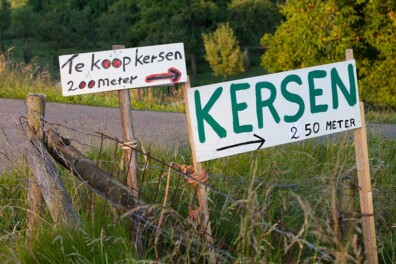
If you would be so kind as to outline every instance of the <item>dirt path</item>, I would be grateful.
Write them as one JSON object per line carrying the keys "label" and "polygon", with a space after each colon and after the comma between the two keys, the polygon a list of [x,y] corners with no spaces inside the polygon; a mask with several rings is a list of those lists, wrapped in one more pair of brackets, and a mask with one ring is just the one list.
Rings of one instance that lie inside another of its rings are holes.
{"label": "dirt path", "polygon": [[[80,143],[91,145],[99,145],[99,139],[95,137],[87,135],[84,133],[102,132],[108,135],[121,139],[121,129],[119,108],[114,108],[96,107],[54,103],[46,103],[46,120],[51,123],[57,123],[78,130],[74,131],[66,129],[60,129],[62,134],[72,139],[78,139]],[[177,152],[178,148],[188,146],[188,138],[187,134],[185,114],[163,112],[133,111],[133,118],[136,135],[139,140],[146,146],[153,146],[165,149],[171,152]],[[0,98],[0,173],[10,167],[11,164],[15,165],[17,160],[22,160],[23,149],[26,141],[22,134],[17,128],[20,116],[26,116],[26,107],[23,100],[3,99]],[[368,133],[378,133],[386,137],[396,138],[396,125],[372,124],[368,124]]]}

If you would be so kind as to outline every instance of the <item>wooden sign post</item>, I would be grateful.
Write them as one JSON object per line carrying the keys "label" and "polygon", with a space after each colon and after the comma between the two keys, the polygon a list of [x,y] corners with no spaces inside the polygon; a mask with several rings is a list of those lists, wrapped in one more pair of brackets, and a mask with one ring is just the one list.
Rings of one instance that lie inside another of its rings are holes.
{"label": "wooden sign post", "polygon": [[[138,162],[137,159],[137,150],[128,146],[136,145],[136,139],[133,126],[132,117],[131,105],[130,90],[118,90],[119,104],[121,119],[122,133],[124,144],[128,145],[123,148],[123,155],[124,159],[127,169],[126,171],[127,175],[127,185],[131,190],[135,198],[139,198],[139,187],[137,175]],[[142,232],[142,228],[137,220],[136,223],[133,223],[131,229],[131,236],[136,248],[136,251],[139,257],[143,256],[144,252],[144,245]],[[113,45],[113,50],[123,49],[126,47],[123,45]]]}
{"label": "wooden sign post", "polygon": [[[127,169],[127,183],[136,198],[139,198],[139,188],[137,174],[138,163],[137,162],[136,139],[133,127],[130,94],[128,90],[134,88],[149,87],[159,85],[171,85],[175,83],[184,82],[187,80],[187,73],[186,69],[183,43],[174,43],[172,44],[160,45],[125,49],[124,45],[114,45],[112,50],[108,51],[92,52],[60,56],[59,61],[61,77],[62,93],[65,96],[71,96],[110,91],[118,91],[122,126],[123,144],[124,158]],[[132,238],[135,244],[138,256],[143,256],[144,250],[142,231],[143,226],[138,225],[139,221],[135,221],[135,223],[132,227]]]}
{"label": "wooden sign post", "polygon": [[[197,195],[200,202],[201,209],[200,222],[202,229],[203,234],[204,232],[205,239],[208,245],[210,261],[210,263],[216,263],[216,258],[213,247],[214,245],[212,234],[210,219],[209,212],[206,189],[204,185],[198,183],[197,190]],[[195,153],[195,149],[194,145],[192,128],[191,127],[190,112],[187,94],[187,90],[191,88],[189,77],[184,85],[183,89],[184,97],[186,101],[186,114],[190,145],[191,147],[193,163],[195,173],[199,175],[202,173],[203,168],[201,162],[198,162]]]}
{"label": "wooden sign post", "polygon": [[[131,105],[130,90],[120,90],[117,91],[119,99],[119,105],[121,117],[122,132],[124,144],[131,145],[136,142],[135,132],[133,127]],[[125,164],[127,165],[127,184],[135,195],[135,197],[139,197],[139,188],[137,176],[137,168],[138,164],[137,159],[137,150],[127,147],[123,148]],[[126,47],[123,45],[113,45],[113,50],[123,49]]]}
{"label": "wooden sign post", "polygon": [[190,141],[193,152],[194,164],[199,171],[201,162],[265,148],[290,143],[349,130],[354,130],[357,168],[363,228],[367,261],[370,264],[378,263],[376,248],[375,230],[365,125],[363,103],[359,103],[357,84],[356,64],[353,59],[352,50],[347,50],[347,61],[249,78],[185,89],[187,117],[189,123]]}
{"label": "wooden sign post", "polygon": [[[357,172],[359,189],[360,203],[362,219],[361,218],[362,223],[366,257],[366,259],[368,264],[374,264],[378,263],[378,259],[376,241],[376,236],[375,227],[373,206],[371,185],[368,152],[364,106],[363,102],[360,103],[361,127],[354,130],[354,138],[356,161]],[[346,60],[353,60],[353,50],[349,48],[346,52]]]}

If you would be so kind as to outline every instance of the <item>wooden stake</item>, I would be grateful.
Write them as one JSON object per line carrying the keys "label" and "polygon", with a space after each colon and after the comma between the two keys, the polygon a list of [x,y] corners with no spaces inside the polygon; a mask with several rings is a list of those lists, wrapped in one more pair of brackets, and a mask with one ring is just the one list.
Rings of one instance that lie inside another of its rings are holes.
{"label": "wooden stake", "polygon": [[[198,198],[202,207],[202,211],[200,223],[203,232],[208,245],[210,259],[210,263],[216,263],[216,258],[213,247],[214,245],[212,234],[207,197],[205,186],[201,184],[198,184],[197,191]],[[202,163],[196,160],[194,140],[193,140],[191,124],[190,119],[190,111],[188,101],[187,91],[191,87],[189,78],[187,78],[187,81],[183,87],[183,91],[185,100],[186,112],[187,123],[189,136],[189,140],[192,152],[192,156],[195,173],[199,175],[202,173]]]}
{"label": "wooden stake", "polygon": [[[27,95],[26,101],[27,107],[28,131],[28,140],[35,138],[42,142],[44,141],[44,130],[42,124],[43,119],[45,114],[45,95],[41,94],[31,94],[31,93]],[[32,236],[33,232],[37,227],[39,223],[39,218],[42,213],[41,206],[43,203],[43,198],[35,176],[31,173],[29,178],[28,189],[27,193],[29,210],[28,216],[27,231],[27,236]]]}
{"label": "wooden stake", "polygon": [[[124,90],[119,90],[118,92],[121,117],[122,132],[124,143],[136,142],[132,119],[130,92],[129,89]],[[139,187],[137,177],[137,151],[129,148],[124,148],[124,159],[128,169],[127,170],[128,173],[127,178],[127,184],[135,194],[138,198],[139,191]],[[113,45],[113,50],[123,49],[126,47],[123,45]]]}
{"label": "wooden stake", "polygon": [[[119,90],[118,92],[121,117],[122,131],[123,138],[124,144],[127,143],[131,144],[136,141],[136,139],[133,127],[130,93],[129,89],[124,90]],[[135,197],[138,198],[139,196],[139,187],[137,175],[138,162],[137,161],[137,151],[133,149],[129,148],[124,148],[124,160],[127,167],[127,184],[132,191]],[[139,221],[135,221],[132,225],[131,231],[132,239],[135,245],[138,256],[141,257],[144,255],[144,244],[142,234],[142,227],[139,223]],[[123,49],[126,47],[123,45],[113,45],[113,50]]]}
{"label": "wooden stake", "polygon": [[342,177],[340,183],[340,188],[339,193],[340,197],[339,200],[340,232],[340,236],[341,235],[340,239],[343,247],[347,251],[351,244],[356,223],[355,219],[356,217],[356,211],[354,207],[354,198],[356,194],[356,184],[353,177],[347,175]]}
{"label": "wooden stake", "polygon": [[81,221],[73,209],[71,200],[58,174],[54,164],[44,144],[40,140],[33,138],[28,143],[26,150],[26,158],[33,176],[37,182],[42,195],[54,222],[57,225],[72,227],[78,227]]}
{"label": "wooden stake", "polygon": [[47,205],[51,215],[55,223],[72,227],[76,227],[80,224],[80,220],[78,216],[73,210],[70,198],[67,193],[62,182],[57,173],[54,165],[44,145],[44,129],[43,120],[45,112],[45,95],[41,94],[28,94],[26,101],[28,109],[28,135],[29,141],[26,147],[26,159],[31,171],[28,190],[29,209],[28,222],[28,229],[27,227],[28,236],[32,235],[33,230],[37,227],[39,218],[41,213],[41,206],[43,202],[43,198]]}
{"label": "wooden stake", "polygon": [[[354,135],[355,151],[357,171],[359,189],[360,203],[362,218],[362,222],[364,239],[366,258],[368,264],[377,264],[378,262],[374,216],[372,197],[369,162],[368,157],[368,151],[366,130],[366,126],[363,102],[360,102],[360,110],[362,127],[354,130]],[[346,60],[353,60],[353,50],[349,48],[346,52]]]}

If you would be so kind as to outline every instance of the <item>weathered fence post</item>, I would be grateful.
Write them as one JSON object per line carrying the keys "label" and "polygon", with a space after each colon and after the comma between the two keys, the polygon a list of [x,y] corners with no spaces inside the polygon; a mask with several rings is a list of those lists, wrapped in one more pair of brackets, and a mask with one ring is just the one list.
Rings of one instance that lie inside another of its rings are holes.
{"label": "weathered fence post", "polygon": [[[44,135],[44,130],[42,125],[42,121],[45,114],[45,95],[41,94],[28,94],[26,100],[27,109],[28,129],[28,139],[36,138],[43,143]],[[37,227],[39,218],[41,214],[41,207],[43,200],[42,195],[35,176],[31,172],[28,184],[28,191],[27,193],[29,210],[28,215],[27,232],[27,236],[32,235],[33,230]]]}
{"label": "weathered fence post", "polygon": [[[124,143],[128,147],[123,147],[124,159],[127,169],[127,184],[137,199],[139,196],[139,188],[137,174],[138,163],[137,160],[137,151],[129,146],[136,145],[136,139],[133,126],[132,120],[131,101],[129,88],[124,90],[119,90],[118,92],[120,112],[121,114],[122,134]],[[139,221],[133,221],[132,226],[132,239],[135,245],[137,253],[140,257],[144,255],[144,244],[142,234],[142,227],[139,223]],[[123,49],[126,47],[123,45],[113,45],[113,50]]]}
{"label": "weathered fence post", "polygon": [[26,160],[31,170],[28,193],[30,211],[29,211],[28,232],[31,232],[37,225],[37,219],[40,215],[40,209],[43,198],[55,223],[74,227],[79,225],[80,221],[79,217],[73,210],[70,199],[51,159],[44,144],[44,139],[43,118],[45,110],[45,96],[40,94],[30,94],[27,96],[28,118],[28,134],[29,140],[26,149]]}
{"label": "weathered fence post", "polygon": [[26,158],[32,173],[40,189],[43,198],[47,206],[53,220],[56,225],[72,227],[78,227],[81,221],[78,214],[74,212],[70,198],[58,174],[55,166],[44,144],[40,140],[32,138],[28,143],[26,150]]}
{"label": "weathered fence post", "polygon": [[[359,190],[361,212],[363,232],[365,248],[366,258],[368,264],[374,264],[378,263],[375,226],[373,205],[370,175],[366,129],[366,126],[363,102],[360,102],[361,128],[354,129],[354,135],[355,151],[357,171]],[[346,60],[353,60],[353,49],[346,49]]]}

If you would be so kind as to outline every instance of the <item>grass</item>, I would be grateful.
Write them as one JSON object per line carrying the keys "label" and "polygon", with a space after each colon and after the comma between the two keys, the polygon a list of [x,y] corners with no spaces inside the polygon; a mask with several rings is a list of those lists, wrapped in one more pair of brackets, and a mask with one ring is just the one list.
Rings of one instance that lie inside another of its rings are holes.
{"label": "grass", "polygon": [[[323,255],[304,242],[308,241],[317,249],[340,258],[347,256],[349,261],[358,263],[364,260],[362,230],[359,215],[355,230],[347,247],[334,238],[338,236],[337,221],[338,200],[342,176],[351,175],[356,185],[356,173],[352,169],[355,164],[353,143],[346,141],[320,143],[315,139],[302,142],[211,161],[204,163],[205,169],[210,173],[209,184],[209,207],[211,211],[212,228],[217,246],[232,257],[228,261],[236,263],[284,263],[325,262]],[[15,169],[0,174],[0,263],[134,263],[138,261],[128,236],[128,220],[119,218],[122,212],[114,209],[99,196],[94,195],[94,208],[91,214],[89,209],[91,191],[68,172],[61,168],[57,168],[70,194],[75,209],[82,218],[82,228],[74,230],[64,229],[53,223],[46,208],[41,219],[41,225],[32,240],[28,240],[26,234],[27,205],[26,188],[29,171],[25,164],[15,164]],[[395,139],[386,139],[370,134],[369,139],[370,163],[379,258],[381,263],[396,263],[396,208],[393,203],[396,187]],[[48,101],[114,107],[118,105],[117,94],[113,92],[73,97],[63,97],[48,72],[35,64],[11,63],[10,59],[3,56],[0,60],[0,97],[24,99],[28,92],[45,93]],[[132,91],[132,98],[141,98],[132,102],[134,109],[184,112],[180,89],[165,91],[159,87]],[[172,232],[177,223],[185,224],[189,208],[195,207],[197,202],[192,188],[176,175],[172,175],[170,190],[172,197],[168,205],[178,212],[163,225],[165,230]],[[142,199],[147,202],[161,204],[165,191],[166,167],[151,160],[145,178]],[[204,262],[203,256],[195,253],[189,246],[180,249],[179,242],[170,240],[160,243],[162,250],[160,262]],[[110,149],[100,153],[96,150],[88,154],[104,169],[124,179],[118,168],[121,153]],[[191,164],[191,157],[188,149],[180,149],[178,153],[171,153],[153,148],[148,152],[166,162],[176,161],[182,164]],[[396,112],[367,112],[366,117],[369,122],[396,123]],[[194,86],[223,81],[202,70],[193,82]],[[154,261],[153,234],[148,233],[145,261]],[[253,67],[252,71],[236,78],[262,74],[258,67]],[[295,236],[295,240],[286,239],[282,232]],[[200,239],[192,232],[189,243]],[[355,208],[358,208],[359,199],[357,193],[354,197]],[[200,68],[208,67],[203,64]]]}
{"label": "grass", "polygon": [[370,122],[375,123],[394,124],[396,124],[396,112],[394,111],[389,110],[387,111],[370,111],[366,112],[365,116],[367,121]]}
{"label": "grass", "polygon": [[[351,262],[362,262],[364,257],[362,232],[358,215],[356,229],[348,247],[344,248],[335,238],[338,232],[334,222],[334,210],[337,206],[342,176],[347,174],[353,177],[356,184],[356,173],[351,169],[355,164],[353,143],[346,141],[320,143],[313,139],[302,142],[211,161],[204,163],[205,169],[210,173],[209,184],[209,207],[211,211],[212,229],[216,244],[231,256],[230,262],[239,263],[276,263],[325,262],[322,255],[302,242],[307,241],[328,254],[348,257]],[[136,263],[137,259],[128,237],[127,222],[119,218],[120,213],[95,194],[93,215],[88,216],[90,191],[69,173],[59,167],[59,172],[72,199],[74,207],[83,220],[82,228],[75,230],[63,229],[54,225],[47,211],[43,216],[42,224],[31,242],[26,239],[26,217],[27,207],[25,189],[29,171],[25,166],[17,166],[14,170],[0,175],[0,262],[8,263]],[[369,135],[370,163],[379,258],[381,263],[396,263],[396,209],[394,205],[396,165],[394,158],[396,140]],[[162,225],[168,231],[172,231],[176,224],[188,215],[188,208],[196,203],[191,187],[178,180],[177,175],[172,174],[170,192],[175,195],[167,202],[180,216]],[[151,159],[142,190],[144,202],[152,201],[157,185],[161,186],[154,203],[162,203],[166,178],[166,169]],[[179,261],[188,263],[200,256],[187,249],[181,250],[174,241],[160,245],[164,248],[159,261],[170,262]],[[180,150],[177,154],[151,148],[149,153],[169,163],[172,160],[182,163],[192,164],[188,150]],[[88,154],[106,170],[115,172],[118,162],[114,157],[114,150],[109,149],[101,153],[94,151]],[[148,233],[147,238],[148,248],[145,261],[154,261],[153,236]],[[290,233],[298,239],[293,241],[278,232]],[[358,193],[353,199],[358,212]]]}

